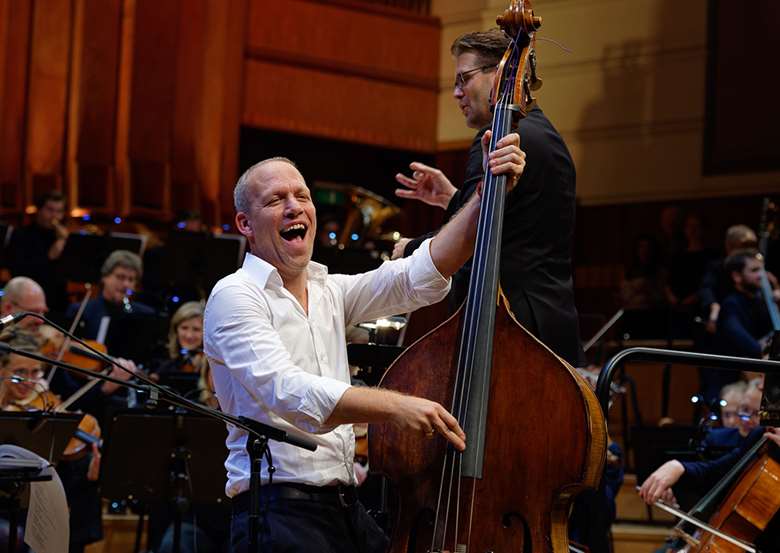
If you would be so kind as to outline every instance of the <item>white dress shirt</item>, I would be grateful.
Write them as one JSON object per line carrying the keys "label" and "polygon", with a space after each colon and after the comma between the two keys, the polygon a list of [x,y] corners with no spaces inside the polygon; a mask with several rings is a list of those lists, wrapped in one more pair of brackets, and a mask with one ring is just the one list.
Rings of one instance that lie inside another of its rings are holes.
{"label": "white dress shirt", "polygon": [[[290,292],[285,289],[278,271],[270,264],[251,254],[246,255],[242,268],[219,281],[212,290],[204,315],[204,349],[211,365],[216,394],[223,411],[234,416],[242,415],[274,426],[293,434],[306,435],[316,441],[318,448],[314,453],[283,443],[269,442],[275,468],[273,482],[293,482],[320,486],[338,483],[355,484],[353,469],[354,439],[352,425],[326,427],[325,422],[350,384],[345,335],[347,326],[409,311],[441,300],[449,290],[449,281],[442,277],[432,262],[428,240],[411,257],[387,262],[374,271],[357,275],[329,275],[325,266],[312,262],[308,266],[308,315]],[[249,489],[249,458],[245,449],[247,438],[245,431],[230,426],[226,443],[228,449],[226,494],[230,497]],[[263,462],[263,483],[267,483],[267,465]]]}

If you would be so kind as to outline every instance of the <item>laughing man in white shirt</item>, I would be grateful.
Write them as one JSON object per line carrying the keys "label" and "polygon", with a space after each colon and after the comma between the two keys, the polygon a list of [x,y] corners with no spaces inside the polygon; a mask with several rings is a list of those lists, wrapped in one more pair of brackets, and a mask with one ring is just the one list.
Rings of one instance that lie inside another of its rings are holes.
{"label": "laughing man in white shirt", "polygon": [[[369,552],[385,550],[386,538],[355,498],[353,464],[355,441],[351,423],[392,423],[424,436],[439,432],[459,450],[465,449],[465,434],[453,416],[438,403],[385,390],[350,386],[344,329],[349,325],[420,308],[443,299],[449,288],[449,278],[472,254],[479,210],[479,195],[474,195],[455,218],[411,257],[388,262],[372,272],[356,275],[331,275],[323,265],[310,262],[316,233],[316,214],[308,187],[293,163],[285,158],[272,158],[256,164],[243,174],[235,187],[236,225],[251,247],[241,269],[217,283],[206,306],[204,348],[212,367],[216,392],[221,408],[229,414],[246,416],[315,440],[319,447],[312,453],[284,443],[271,442],[274,464],[273,484],[268,486],[267,466],[263,466],[263,503],[268,505],[261,543],[272,546],[268,551]],[[243,551],[248,540],[249,470],[245,431],[230,427],[226,444],[228,449],[226,494],[233,499],[232,551]],[[507,174],[514,183],[522,172],[525,162],[516,133],[503,138],[487,161],[494,174]]]}

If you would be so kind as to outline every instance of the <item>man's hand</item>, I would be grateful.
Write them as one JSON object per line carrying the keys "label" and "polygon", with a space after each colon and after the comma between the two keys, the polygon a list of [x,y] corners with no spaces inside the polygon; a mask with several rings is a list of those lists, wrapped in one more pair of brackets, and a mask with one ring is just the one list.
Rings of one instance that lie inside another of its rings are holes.
{"label": "man's hand", "polygon": [[413,162],[409,165],[412,172],[411,178],[398,172],[395,177],[397,182],[407,188],[396,188],[395,193],[398,197],[418,200],[428,204],[446,209],[452,197],[457,190],[443,173],[438,169],[431,167],[419,162]]}
{"label": "man's hand", "polygon": [[710,307],[709,317],[705,325],[705,330],[709,333],[714,335],[717,331],[717,321],[719,316],[720,306],[718,303],[712,303]]}
{"label": "man's hand", "polygon": [[666,502],[673,504],[675,503],[671,488],[680,478],[684,474],[685,470],[682,464],[676,460],[671,460],[661,466],[646,479],[639,490],[640,497],[649,505],[654,504],[657,500],[662,499]]}
{"label": "man's hand", "polygon": [[483,166],[486,171],[489,167],[492,174],[496,176],[501,175],[507,175],[507,192],[511,191],[517,183],[525,167],[525,154],[520,148],[520,136],[516,133],[510,133],[498,141],[496,145],[496,149],[492,152],[488,152],[492,133],[491,131],[486,131],[482,138],[483,160]]}
{"label": "man's hand", "polygon": [[765,435],[769,441],[770,440],[779,446],[780,446],[780,429],[773,427],[766,427]]}
{"label": "man's hand", "polygon": [[394,414],[390,421],[400,428],[419,432],[427,438],[432,438],[436,433],[440,434],[451,443],[460,451],[465,450],[465,433],[456,420],[444,407],[435,402],[419,397],[395,394],[394,401]]}
{"label": "man's hand", "polygon": [[412,239],[406,238],[401,238],[395,243],[391,257],[392,260],[398,259],[403,257],[406,246],[410,241]]}
{"label": "man's hand", "polygon": [[[126,381],[133,377],[139,370],[132,360],[118,358],[114,360],[126,371],[114,366],[108,376],[124,381]],[[109,395],[115,392],[121,385],[108,381],[103,383],[102,390],[104,394]]]}
{"label": "man's hand", "polygon": [[438,432],[461,451],[465,450],[465,434],[455,418],[440,404],[423,398],[406,395],[393,391],[374,388],[353,386],[346,390],[325,423],[328,426],[363,422],[372,423],[391,423],[400,428],[419,432],[427,438],[432,438]]}

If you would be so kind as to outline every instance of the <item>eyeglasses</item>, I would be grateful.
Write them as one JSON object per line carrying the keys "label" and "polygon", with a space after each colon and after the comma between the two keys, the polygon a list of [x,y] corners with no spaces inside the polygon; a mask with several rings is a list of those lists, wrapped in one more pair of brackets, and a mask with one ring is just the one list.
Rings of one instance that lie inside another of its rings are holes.
{"label": "eyeglasses", "polygon": [[23,379],[20,381],[36,381],[41,379],[45,375],[44,370],[40,369],[18,369],[10,371],[11,378],[16,378]]}
{"label": "eyeglasses", "polygon": [[759,419],[760,411],[740,411],[738,414],[741,420],[746,421]]}
{"label": "eyeglasses", "polygon": [[478,72],[483,71],[487,69],[491,69],[496,67],[493,65],[484,65],[479,67],[473,68],[456,74],[453,87],[462,91],[467,84],[471,80],[472,76]]}

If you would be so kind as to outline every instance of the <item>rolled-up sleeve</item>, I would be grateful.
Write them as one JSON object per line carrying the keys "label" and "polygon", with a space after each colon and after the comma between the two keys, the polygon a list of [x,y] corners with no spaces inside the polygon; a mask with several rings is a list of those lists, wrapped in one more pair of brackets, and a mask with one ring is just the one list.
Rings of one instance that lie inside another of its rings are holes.
{"label": "rolled-up sleeve", "polygon": [[205,351],[210,360],[218,367],[224,367],[245,392],[253,398],[261,410],[276,415],[305,432],[320,433],[330,431],[333,427],[324,423],[350,385],[336,379],[310,373],[295,364],[272,323],[271,315],[263,299],[241,287],[233,285],[215,291],[207,307],[205,317]]}
{"label": "rolled-up sleeve", "polygon": [[450,280],[445,278],[440,274],[432,260],[430,252],[430,239],[428,239],[409,257],[386,262],[373,271],[357,275],[332,275],[343,291],[346,325],[356,324],[364,321],[411,311],[440,301],[446,297],[450,287]]}

